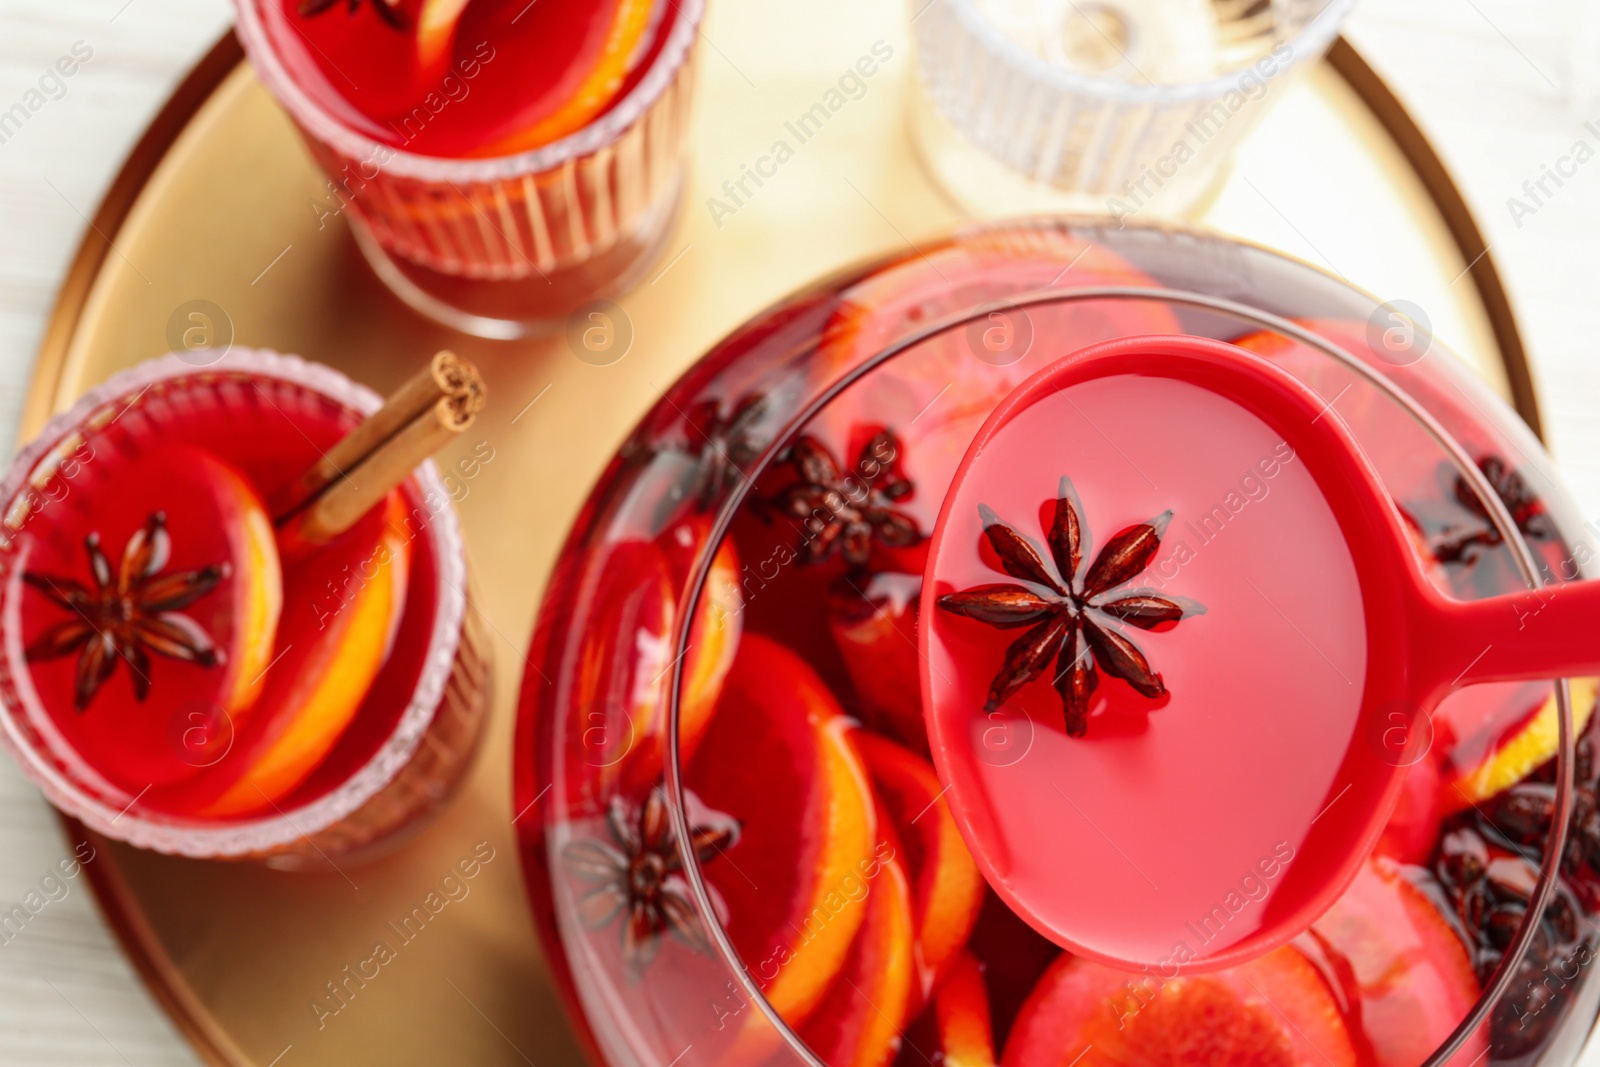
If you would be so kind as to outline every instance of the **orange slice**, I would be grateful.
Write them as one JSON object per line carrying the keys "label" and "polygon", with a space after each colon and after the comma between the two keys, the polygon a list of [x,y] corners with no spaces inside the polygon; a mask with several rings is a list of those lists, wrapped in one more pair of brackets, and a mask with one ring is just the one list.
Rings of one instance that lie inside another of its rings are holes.
{"label": "orange slice", "polygon": [[769,1002],[792,1027],[802,1026],[813,1014],[844,965],[867,911],[860,895],[894,853],[879,837],[866,771],[848,736],[849,722],[814,671],[792,651],[760,635],[745,634],[725,682],[720,702],[685,781],[705,805],[738,819],[743,829],[735,863],[708,865],[705,876],[720,893],[728,912],[727,932]]}
{"label": "orange slice", "polygon": [[[661,778],[667,743],[666,705],[673,665],[672,635],[681,604],[669,556],[653,543],[632,540],[611,546],[589,599],[595,607],[578,647],[576,696],[582,717],[583,758],[595,767],[623,767],[630,784],[646,788]],[[732,666],[742,627],[737,597],[738,560],[731,539],[720,547],[693,622],[683,668],[684,678],[679,727],[680,757],[690,762],[716,707],[723,680]]]}
{"label": "orange slice", "polygon": [[[650,23],[655,0],[616,0],[614,14],[596,59],[573,93],[553,112],[526,129],[491,145],[479,154],[491,156],[517,154],[553,142],[584,127],[613,101],[627,77],[630,62]],[[436,0],[442,4],[455,0]]]}
{"label": "orange slice", "polygon": [[970,953],[962,951],[950,960],[947,971],[936,992],[934,1001],[935,1019],[943,1063],[949,1067],[995,1067],[997,1061],[988,995],[979,963]]}
{"label": "orange slice", "polygon": [[457,25],[469,0],[422,0],[416,19],[416,29],[418,64],[425,78],[431,83],[437,81],[447,71],[453,47]]}
{"label": "orange slice", "polygon": [[685,657],[680,748],[684,761],[690,759],[714,712],[723,683],[734,662],[742,630],[742,607],[738,601],[739,563],[734,542],[729,538],[722,543],[713,559],[709,575],[690,630],[689,647]]}
{"label": "orange slice", "polygon": [[410,564],[410,543],[403,535],[407,505],[397,490],[338,539],[289,565],[285,577],[285,600],[289,606],[278,628],[278,656],[267,670],[262,692],[225,763],[236,776],[224,793],[201,811],[205,817],[226,818],[269,807],[290,793],[321,762],[354,719],[382,665],[405,604]]}
{"label": "orange slice", "polygon": [[[911,1011],[915,973],[913,951],[912,893],[897,850],[897,859],[882,863],[872,880],[865,882],[865,916],[842,971],[800,1036],[820,1059],[832,1067],[882,1067],[893,1059],[900,1033]],[[885,827],[890,819],[880,806],[877,820]]]}
{"label": "orange slice", "polygon": [[939,981],[945,968],[967,942],[982,904],[985,884],[943,798],[944,790],[931,764],[905,748],[863,731],[855,738],[881,801],[902,843],[913,888],[913,911],[921,978],[917,999],[919,1003]]}
{"label": "orange slice", "polygon": [[[1524,778],[1555,755],[1559,747],[1559,716],[1554,692],[1546,690],[1544,699],[1514,727],[1489,740],[1483,755],[1469,761],[1458,761],[1453,753],[1446,770],[1446,781],[1442,801],[1446,814],[1486,801]],[[1599,686],[1594,678],[1573,679],[1570,684],[1575,737],[1584,731],[1593,713]],[[1492,724],[1483,730],[1498,729],[1497,724]]]}

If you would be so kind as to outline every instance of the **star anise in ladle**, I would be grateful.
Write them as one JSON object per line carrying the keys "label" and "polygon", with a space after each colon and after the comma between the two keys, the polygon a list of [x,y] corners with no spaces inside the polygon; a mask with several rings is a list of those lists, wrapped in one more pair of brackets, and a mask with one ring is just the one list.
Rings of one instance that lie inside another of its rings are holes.
{"label": "star anise in ladle", "polygon": [[31,572],[22,579],[72,616],[47,628],[25,648],[29,661],[43,661],[79,652],[73,699],[77,710],[84,711],[123,659],[129,667],[136,699],[142,703],[150,692],[150,652],[212,668],[222,657],[199,623],[179,611],[216,587],[232,571],[228,562],[172,574],[159,574],[170,558],[171,544],[163,512],[156,512],[128,539],[116,574],[102,548],[98,532],[84,538],[93,588],[72,579]]}
{"label": "star anise in ladle", "polygon": [[1001,628],[1032,627],[1010,646],[989,690],[986,711],[995,711],[1023,687],[1054,666],[1053,683],[1062,699],[1067,734],[1079,738],[1086,732],[1089,701],[1103,672],[1122,679],[1142,695],[1153,699],[1167,692],[1160,674],[1154,671],[1144,653],[1117,623],[1150,630],[1205,611],[1199,604],[1138,589],[1118,591],[1152,563],[1172,512],[1125,528],[1109,540],[1080,577],[1086,543],[1080,508],[1070,479],[1062,478],[1048,537],[1053,569],[1033,542],[1002,521],[988,506],[979,505],[985,535],[1007,573],[1026,584],[993,584],[939,597],[939,608]]}
{"label": "star anise in ladle", "polygon": [[[663,934],[669,931],[689,947],[710,955],[710,943],[693,909],[689,886],[682,874],[682,857],[671,825],[665,793],[660,787],[653,788],[642,806],[620,795],[612,796],[605,816],[609,839],[591,838],[569,842],[561,851],[566,868],[580,880],[595,884],[578,901],[578,915],[591,928],[604,928],[621,915],[623,957],[636,978],[656,956]],[[700,863],[705,864],[738,841],[739,825],[733,818],[699,808],[701,821],[691,827],[689,846]]]}
{"label": "star anise in ladle", "polygon": [[923,539],[915,518],[897,506],[912,494],[915,485],[900,471],[901,442],[890,432],[882,429],[862,447],[853,470],[845,472],[824,444],[812,436],[799,436],[788,453],[787,463],[798,473],[798,480],[781,490],[770,504],[778,511],[802,522],[799,553],[808,564],[828,559],[836,550],[849,566],[860,569],[868,564],[874,540],[887,547],[908,547]]}

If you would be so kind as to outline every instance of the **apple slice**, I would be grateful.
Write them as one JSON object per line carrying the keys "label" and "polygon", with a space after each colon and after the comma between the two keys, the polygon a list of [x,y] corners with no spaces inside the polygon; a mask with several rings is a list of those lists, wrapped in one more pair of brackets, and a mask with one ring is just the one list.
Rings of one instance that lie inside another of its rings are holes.
{"label": "apple slice", "polygon": [[948,1067],[993,1067],[997,1064],[989,1000],[980,964],[969,952],[962,951],[950,960],[946,973],[935,994],[934,1009],[942,1061]]}
{"label": "apple slice", "polygon": [[861,703],[863,716],[875,727],[894,736],[919,753],[927,754],[927,739],[922,713],[922,696],[916,632],[917,610],[921,588],[921,575],[891,571],[876,571],[864,577],[844,578],[830,585],[827,600],[829,629]]}
{"label": "apple slice", "polygon": [[1005,1067],[1117,1067],[1134,1063],[1154,1067],[1356,1067],[1358,1058],[1332,992],[1312,964],[1290,945],[1242,965],[1220,972],[1163,979],[1159,975],[1121,972],[1080,958],[1063,955],[1042,978],[1015,1021],[1002,1058]]}
{"label": "apple slice", "polygon": [[[1401,866],[1377,856],[1368,862],[1334,906],[1314,923],[1305,938],[1314,943],[1306,949],[1314,958],[1319,948],[1329,959],[1333,979],[1343,986],[1348,1001],[1359,1005],[1360,1028],[1373,1052],[1377,1067],[1418,1067],[1458,1025],[1477,1000],[1480,988],[1465,944],[1440,909],[1406,877]],[[1459,1067],[1475,1063],[1487,1049],[1487,1034],[1482,1030],[1475,1032],[1448,1062]]]}
{"label": "apple slice", "polygon": [[405,605],[410,565],[410,541],[404,536],[407,505],[400,491],[392,491],[384,504],[373,509],[345,534],[288,565],[285,581],[286,612],[279,626],[277,658],[267,670],[263,690],[222,767],[233,776],[223,795],[203,806],[201,815],[212,818],[236,817],[271,807],[297,787],[329,752],[353,720],[385,659]]}
{"label": "apple slice", "polygon": [[[883,1067],[893,1059],[900,1033],[911,1013],[915,982],[913,950],[912,892],[891,830],[881,835],[895,851],[895,860],[879,863],[873,879],[862,879],[866,895],[856,906],[865,908],[865,916],[840,975],[801,1033],[802,1038],[820,1060],[832,1067]],[[887,828],[892,821],[880,804],[877,815],[880,827]]]}
{"label": "apple slice", "polygon": [[1398,802],[1390,817],[1374,850],[1398,862],[1419,865],[1426,863],[1432,853],[1444,815],[1444,803],[1439,755],[1431,750],[1406,769]]}

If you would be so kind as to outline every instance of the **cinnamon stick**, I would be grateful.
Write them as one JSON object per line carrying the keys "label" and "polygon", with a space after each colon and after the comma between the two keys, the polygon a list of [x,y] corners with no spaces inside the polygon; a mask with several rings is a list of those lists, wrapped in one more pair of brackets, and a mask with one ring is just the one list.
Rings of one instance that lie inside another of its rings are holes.
{"label": "cinnamon stick", "polygon": [[487,398],[482,378],[471,363],[446,350],[435,355],[428,366],[401,386],[376,411],[340,440],[274,501],[273,511],[283,535],[312,543],[326,542],[349,528],[403,481],[415,468],[471,425]]}

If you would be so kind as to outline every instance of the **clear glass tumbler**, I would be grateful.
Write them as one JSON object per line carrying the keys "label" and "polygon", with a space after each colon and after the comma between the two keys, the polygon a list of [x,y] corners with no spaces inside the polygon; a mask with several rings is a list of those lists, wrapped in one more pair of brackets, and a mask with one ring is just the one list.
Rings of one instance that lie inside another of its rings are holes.
{"label": "clear glass tumbler", "polygon": [[414,309],[457,330],[505,340],[552,331],[586,301],[619,294],[638,282],[663,249],[675,220],[683,182],[683,139],[692,87],[693,55],[704,0],[670,3],[658,32],[666,36],[650,65],[626,92],[588,125],[545,146],[512,155],[458,160],[409,152],[359,133],[298,84],[281,51],[286,28],[267,10],[280,0],[236,0],[239,36],[260,78],[290,114],[352,218],[352,230],[364,255],[386,285]]}
{"label": "clear glass tumbler", "polygon": [[929,170],[957,203],[973,214],[993,215],[1046,210],[1103,211],[1121,220],[1147,211],[1176,218],[1199,202],[1224,172],[1221,166],[1295,72],[1322,57],[1354,0],[926,0],[913,0],[917,87],[908,95],[912,136]]}

